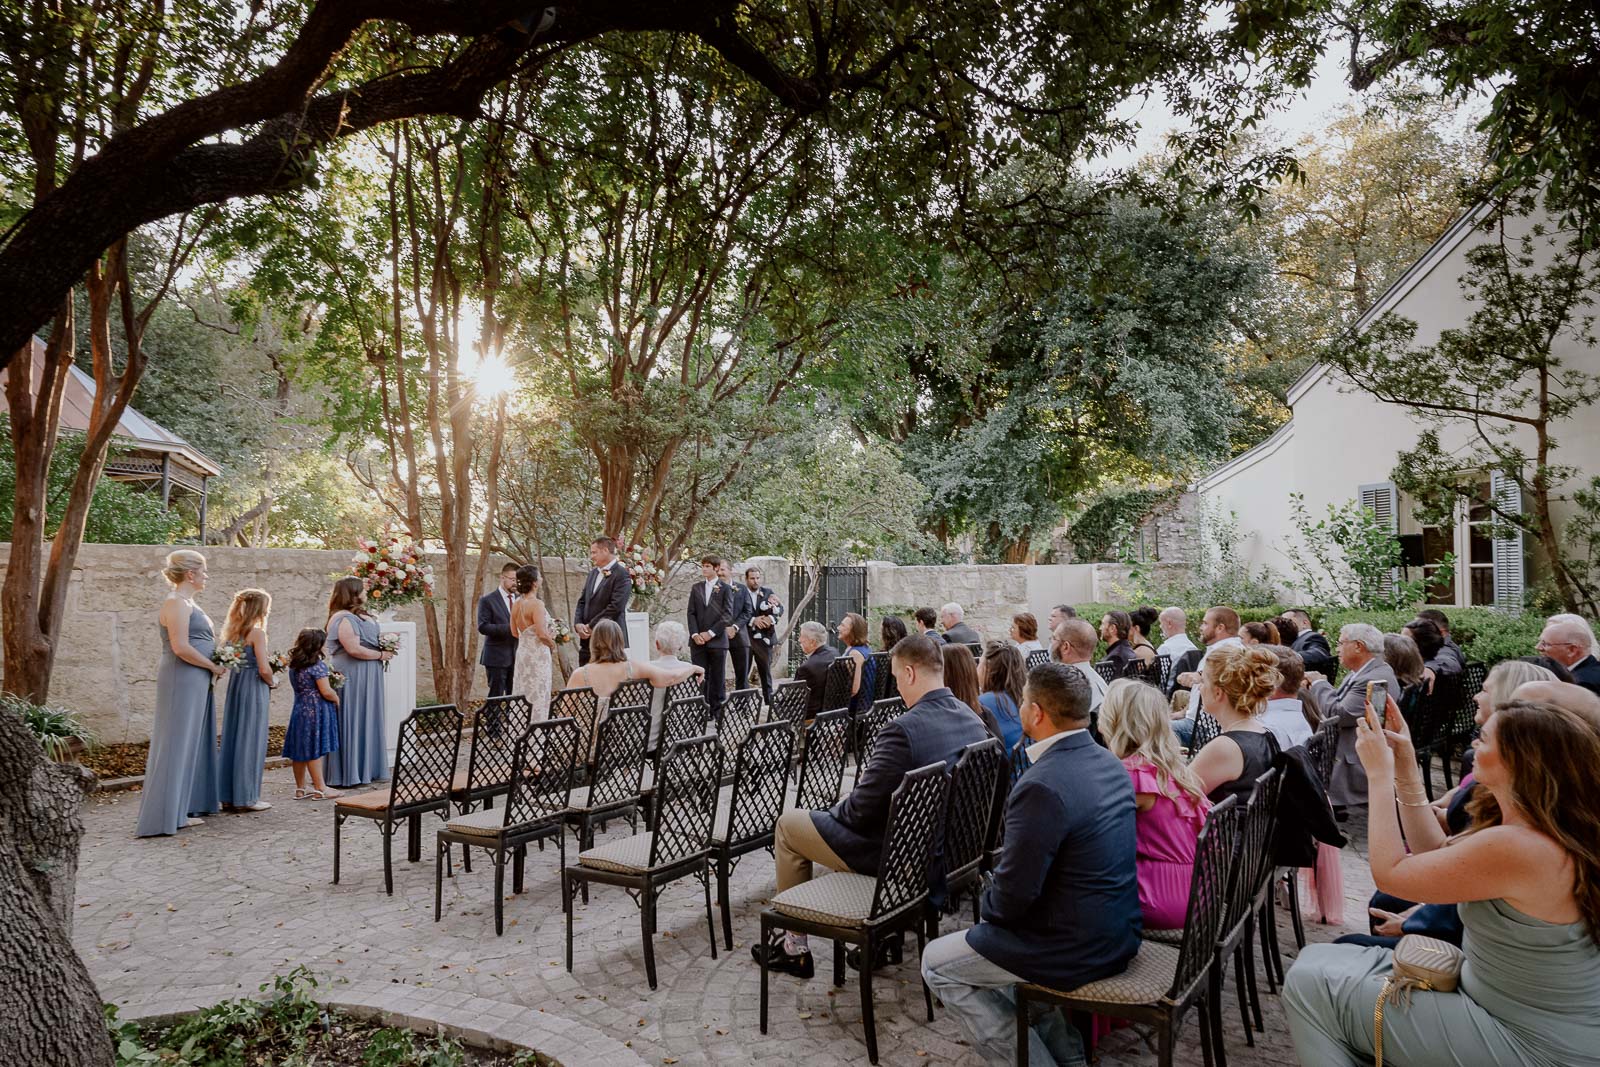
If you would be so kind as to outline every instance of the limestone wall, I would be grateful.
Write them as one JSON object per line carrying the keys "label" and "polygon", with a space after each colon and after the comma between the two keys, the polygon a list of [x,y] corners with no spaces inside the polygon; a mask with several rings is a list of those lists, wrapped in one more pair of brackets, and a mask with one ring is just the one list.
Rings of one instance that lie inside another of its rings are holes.
{"label": "limestone wall", "polygon": [[1043,629],[1051,606],[1058,603],[1076,604],[1095,600],[1102,564],[899,566],[889,563],[868,563],[868,607],[898,606],[939,608],[948,601],[962,605],[965,621],[986,639],[1007,636],[1014,613],[1032,611]]}

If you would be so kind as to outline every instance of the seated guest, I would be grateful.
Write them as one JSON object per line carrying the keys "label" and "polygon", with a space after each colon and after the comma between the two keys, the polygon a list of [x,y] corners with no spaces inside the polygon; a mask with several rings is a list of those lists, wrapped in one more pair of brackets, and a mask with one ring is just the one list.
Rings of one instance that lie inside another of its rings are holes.
{"label": "seated guest", "polygon": [[1426,669],[1423,656],[1415,641],[1407,634],[1384,634],[1383,660],[1393,671],[1402,689],[1396,696],[1397,703],[1405,710],[1409,698],[1426,690],[1425,681]]}
{"label": "seated guest", "polygon": [[[988,737],[981,720],[944,686],[944,654],[936,636],[924,634],[906,638],[895,647],[891,662],[899,693],[909,710],[884,725],[876,736],[870,756],[852,792],[827,811],[788,810],[778,819],[775,837],[776,882],[779,892],[810,880],[814,861],[834,870],[877,875],[892,795],[907,772],[939,761],[953,766],[966,746]],[[781,941],[751,946],[758,962],[765,953],[770,966],[805,979],[814,975],[814,965],[804,934],[785,933]],[[942,859],[937,850],[930,866],[930,884],[942,885]]]}
{"label": "seated guest", "polygon": [[1445,613],[1435,608],[1425,608],[1417,612],[1417,618],[1427,620],[1433,623],[1441,633],[1443,641],[1441,657],[1449,659],[1450,665],[1445,673],[1459,673],[1464,670],[1466,658],[1464,653],[1453,639],[1451,635],[1449,620]]}
{"label": "seated guest", "polygon": [[836,631],[846,647],[845,656],[853,663],[850,695],[847,705],[855,715],[870,707],[874,699],[875,687],[875,672],[869,640],[868,621],[858,613],[848,612],[843,616]]}
{"label": "seated guest", "polygon": [[1022,654],[1017,647],[1009,643],[991,641],[985,647],[983,657],[979,664],[980,703],[996,722],[1007,753],[1011,750],[1022,736],[1020,708],[1026,674]]}
{"label": "seated guest", "polygon": [[[656,654],[652,664],[663,669],[663,678],[686,664],[680,655],[688,648],[688,634],[684,625],[672,620],[665,620],[657,624],[653,639],[653,647]],[[661,685],[652,680],[651,725],[647,748],[652,751],[656,750],[664,712],[665,696],[671,685]]]}
{"label": "seated guest", "polygon": [[981,641],[979,634],[963,622],[964,610],[959,603],[950,602],[943,605],[940,610],[940,621],[944,629],[943,639],[948,643],[975,644]]}
{"label": "seated guest", "polygon": [[1102,616],[1099,635],[1108,647],[1104,658],[1116,664],[1120,671],[1125,671],[1129,662],[1138,658],[1129,640],[1132,629],[1132,622],[1127,612],[1113,611]]}
{"label": "seated guest", "polygon": [[1276,627],[1270,622],[1255,621],[1242,624],[1240,631],[1240,641],[1246,645],[1263,645],[1270,646],[1279,644],[1280,640]]}
{"label": "seated guest", "polygon": [[1059,662],[1081,673],[1090,687],[1090,714],[1097,712],[1104,698],[1107,683],[1093,667],[1092,657],[1099,640],[1093,627],[1088,621],[1081,619],[1071,619],[1058,628],[1058,640],[1053,649]]}
{"label": "seated guest", "polygon": [[1541,635],[1535,650],[1556,660],[1570,672],[1576,683],[1600,695],[1600,663],[1594,655],[1594,635],[1585,622],[1577,616],[1558,615],[1550,617]]}
{"label": "seated guest", "polygon": [[1257,779],[1271,767],[1279,745],[1262,720],[1268,698],[1282,682],[1275,655],[1264,647],[1213,648],[1202,666],[1200,691],[1206,712],[1216,719],[1222,732],[1195,755],[1191,767],[1214,804],[1232,795],[1241,795],[1240,803],[1246,803]]}
{"label": "seated guest", "polygon": [[1156,646],[1149,640],[1157,623],[1158,613],[1156,608],[1145,606],[1128,613],[1131,623],[1129,642],[1138,658],[1145,663],[1153,661],[1157,656]]}
{"label": "seated guest", "polygon": [[1013,615],[1010,637],[1025,658],[1030,652],[1042,650],[1043,646],[1038,640],[1038,625],[1035,615],[1025,612]]}
{"label": "seated guest", "polygon": [[1320,721],[1320,713],[1309,702],[1311,698],[1302,688],[1304,677],[1304,665],[1299,654],[1282,645],[1266,646],[1277,658],[1281,681],[1268,699],[1262,720],[1277,740],[1280,748],[1292,748],[1309,740]]}
{"label": "seated guest", "polygon": [[938,618],[937,612],[932,607],[919,607],[913,614],[913,621],[918,634],[924,634],[932,632],[935,637],[939,636],[936,629]]}
{"label": "seated guest", "polygon": [[806,716],[808,721],[821,713],[824,699],[826,678],[837,653],[828,643],[827,628],[815,620],[800,624],[798,641],[804,658],[795,671],[795,678],[806,683],[808,687],[807,711]]}
{"label": "seated guest", "polygon": [[[1418,990],[1383,1013],[1382,1042],[1386,1061],[1396,1064],[1593,1064],[1600,1045],[1600,836],[1594,816],[1600,809],[1600,720],[1567,707],[1517,700],[1497,709],[1483,727],[1477,748],[1477,793],[1469,808],[1471,830],[1448,839],[1430,808],[1398,706],[1390,699],[1382,730],[1362,719],[1357,726],[1357,751],[1368,778],[1368,851],[1376,888],[1399,898],[1437,903],[1455,902],[1465,931],[1459,989],[1449,994]],[[1298,1060],[1309,1067],[1366,1063],[1374,1058],[1374,1011],[1393,969],[1390,949],[1308,944],[1288,974],[1283,999]]]}
{"label": "seated guest", "polygon": [[1167,705],[1155,687],[1130,679],[1120,679],[1110,684],[1099,717],[1099,728],[1109,750],[1122,761],[1132,780],[1137,810],[1137,864],[1140,902],[1144,926],[1150,929],[1178,929],[1185,924],[1197,839],[1211,805],[1200,782],[1184,759],[1170,726]]}
{"label": "seated guest", "polygon": [[1297,626],[1297,633],[1289,646],[1301,655],[1307,670],[1324,673],[1330,676],[1334,673],[1333,666],[1335,661],[1328,638],[1313,628],[1308,613],[1300,609],[1294,609],[1285,613]]}
{"label": "seated guest", "polygon": [[1224,605],[1217,605],[1208,609],[1202,619],[1199,632],[1204,649],[1188,653],[1174,667],[1175,685],[1193,690],[1183,719],[1175,718],[1173,727],[1181,742],[1187,746],[1192,738],[1194,725],[1204,701],[1204,693],[1199,688],[1201,677],[1200,671],[1210,654],[1215,650],[1243,647],[1239,635],[1241,622],[1236,610]]}
{"label": "seated guest", "polygon": [[1401,694],[1401,688],[1393,670],[1381,659],[1384,647],[1383,635],[1375,626],[1363,623],[1352,623],[1341,627],[1338,643],[1339,663],[1349,672],[1337,688],[1318,673],[1308,669],[1306,678],[1324,716],[1338,715],[1340,719],[1340,736],[1334,769],[1329,789],[1329,798],[1336,808],[1364,804],[1366,800],[1366,779],[1355,753],[1355,726],[1365,713],[1367,684],[1374,681],[1385,681],[1391,694]]}
{"label": "seated guest", "polygon": [[1425,674],[1431,692],[1431,680],[1441,675],[1456,674],[1460,671],[1455,658],[1444,650],[1443,636],[1432,621],[1418,618],[1405,626],[1404,631],[1416,644],[1424,662]]}
{"label": "seated guest", "polygon": [[957,701],[973,711],[983,723],[990,736],[998,738],[1002,736],[998,722],[981,700],[979,665],[968,646],[961,644],[945,644],[942,649],[945,685]]}
{"label": "seated guest", "polygon": [[1158,616],[1158,625],[1164,640],[1156,649],[1158,656],[1166,656],[1175,665],[1185,653],[1196,649],[1196,645],[1188,636],[1186,630],[1186,614],[1181,608],[1173,606],[1163,609]]}
{"label": "seated guest", "polygon": [[1571,684],[1576,684],[1572,675],[1563,664],[1548,656],[1542,655],[1518,657],[1518,661],[1541,667],[1550,672],[1556,681]]}
{"label": "seated guest", "polygon": [[1060,624],[1070,619],[1078,617],[1074,608],[1066,604],[1057,604],[1051,608],[1048,618],[1048,632],[1053,634]]}
{"label": "seated guest", "polygon": [[880,619],[880,651],[889,652],[899,641],[907,636],[908,631],[904,620],[897,616],[885,615]]}
{"label": "seated guest", "polygon": [[1271,622],[1278,633],[1278,643],[1293,650],[1293,645],[1299,634],[1299,629],[1294,619],[1286,615],[1273,618]]}
{"label": "seated guest", "polygon": [[[941,937],[929,944],[922,958],[922,974],[986,1062],[1010,1064],[1015,1061],[1014,985],[1028,981],[1064,990],[1122,973],[1139,949],[1140,907],[1136,858],[1135,802],[1129,774],[1114,755],[1094,743],[1088,733],[1090,691],[1081,674],[1061,665],[1045,664],[1029,673],[1020,714],[1033,763],[1012,788],[1006,804],[1004,847],[992,880],[981,898],[981,921],[971,928]],[[1029,1065],[1082,1064],[1082,1039],[1058,1011],[1051,1011],[1030,1027]]]}

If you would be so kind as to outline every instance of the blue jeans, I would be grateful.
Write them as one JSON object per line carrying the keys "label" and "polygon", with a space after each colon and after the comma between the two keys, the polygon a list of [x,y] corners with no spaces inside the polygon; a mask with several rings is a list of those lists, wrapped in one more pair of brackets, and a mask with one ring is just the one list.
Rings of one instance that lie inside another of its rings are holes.
{"label": "blue jeans", "polygon": [[[930,943],[922,955],[922,974],[931,989],[960,1024],[970,1043],[987,1063],[1008,1067],[1015,1063],[1015,985],[1023,979],[986,959],[967,944],[965,930],[942,936]],[[1059,1009],[1052,1009],[1030,1026],[1028,1067],[1078,1067],[1087,1063],[1079,1033],[1065,1019]]]}
{"label": "blue jeans", "polygon": [[1192,741],[1196,720],[1192,718],[1185,718],[1181,719],[1173,719],[1170,724],[1181,746],[1187,747]]}

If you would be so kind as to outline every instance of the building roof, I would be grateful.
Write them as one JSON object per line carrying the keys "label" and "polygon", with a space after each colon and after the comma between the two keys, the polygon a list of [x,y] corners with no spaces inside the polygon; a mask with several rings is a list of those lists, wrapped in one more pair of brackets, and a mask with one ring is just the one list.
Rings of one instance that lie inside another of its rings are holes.
{"label": "building roof", "polygon": [[[222,472],[221,467],[184,439],[136,410],[131,405],[124,410],[115,430],[114,443],[119,447],[171,455],[174,462],[201,476],[219,476]],[[96,391],[94,379],[74,365],[69,367],[67,381],[63,392],[60,419],[60,429],[83,432],[88,429]],[[36,396],[43,375],[45,343],[35,336],[30,345],[30,395]],[[16,366],[16,361],[0,372],[0,382]],[[1,390],[0,405],[9,405]]]}

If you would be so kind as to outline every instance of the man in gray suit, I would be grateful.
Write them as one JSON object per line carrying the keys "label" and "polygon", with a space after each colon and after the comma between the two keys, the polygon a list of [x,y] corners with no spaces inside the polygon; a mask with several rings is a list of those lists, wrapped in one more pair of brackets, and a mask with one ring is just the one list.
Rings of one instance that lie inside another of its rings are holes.
{"label": "man in gray suit", "polygon": [[1340,733],[1334,770],[1328,795],[1335,807],[1365,805],[1367,797],[1367,778],[1356,754],[1356,725],[1366,711],[1367,683],[1377,681],[1387,682],[1389,694],[1398,698],[1400,690],[1395,674],[1382,657],[1384,635],[1377,627],[1363,623],[1352,623],[1341,628],[1336,648],[1340,664],[1349,672],[1337,689],[1318,672],[1307,672],[1307,682],[1325,718],[1336,713],[1340,720]]}

